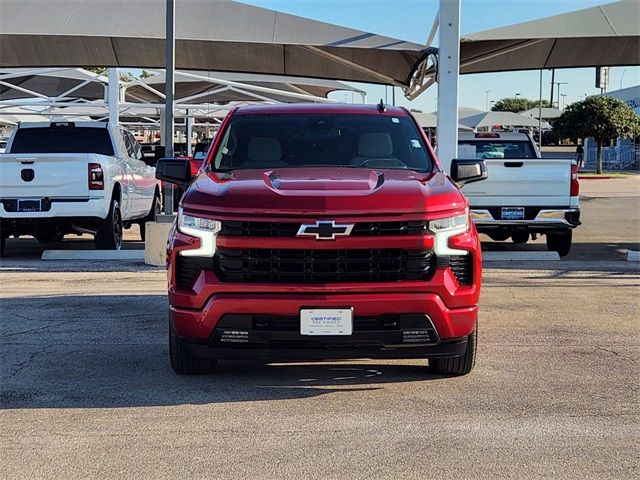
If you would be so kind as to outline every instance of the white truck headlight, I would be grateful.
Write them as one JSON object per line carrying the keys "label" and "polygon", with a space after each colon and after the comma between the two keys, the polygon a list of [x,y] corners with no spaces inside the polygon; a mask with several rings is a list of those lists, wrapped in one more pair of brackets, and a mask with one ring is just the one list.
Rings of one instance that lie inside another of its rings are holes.
{"label": "white truck headlight", "polygon": [[466,255],[469,251],[450,248],[448,244],[450,238],[467,232],[470,227],[469,215],[467,211],[465,214],[429,221],[429,229],[434,235],[435,239],[434,244],[434,248],[436,255]]}
{"label": "white truck headlight", "polygon": [[181,250],[179,254],[183,256],[200,256],[213,257],[216,250],[216,239],[217,235],[221,229],[221,222],[216,220],[184,214],[181,207],[178,212],[177,225],[179,231],[186,234],[200,239],[200,247],[196,249]]}

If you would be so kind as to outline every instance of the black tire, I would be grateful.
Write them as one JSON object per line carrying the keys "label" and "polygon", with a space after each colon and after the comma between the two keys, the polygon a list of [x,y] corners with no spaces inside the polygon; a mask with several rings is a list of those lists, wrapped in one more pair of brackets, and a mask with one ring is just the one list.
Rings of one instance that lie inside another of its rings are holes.
{"label": "black tire", "polygon": [[524,244],[528,242],[529,238],[529,232],[513,232],[511,236],[513,243],[520,244]]}
{"label": "black tire", "polygon": [[169,353],[171,366],[175,373],[181,375],[200,375],[213,373],[217,365],[217,359],[197,357],[190,354],[186,349],[182,340],[177,335],[171,325],[169,327]]}
{"label": "black tire", "polygon": [[120,250],[123,242],[123,223],[119,203],[117,199],[112,199],[111,204],[107,218],[103,221],[95,235],[95,244],[97,249],[104,250]]}
{"label": "black tire", "polygon": [[572,229],[562,233],[546,233],[546,239],[547,247],[549,251],[555,251],[562,257],[567,256],[570,252],[572,244]]}
{"label": "black tire", "polygon": [[465,375],[471,372],[475,366],[477,347],[477,324],[476,327],[472,333],[468,336],[466,349],[464,354],[461,356],[440,358],[429,360],[429,364],[432,371],[437,374],[456,376]]}
{"label": "black tire", "polygon": [[60,233],[53,233],[55,234],[51,234],[35,235],[34,237],[38,242],[43,244],[57,242],[61,241],[64,238],[64,234]]}
{"label": "black tire", "polygon": [[140,230],[140,236],[143,243],[146,239],[146,235],[145,224],[148,222],[155,222],[157,217],[161,212],[161,208],[162,208],[160,196],[156,193],[154,197],[150,212],[141,220],[138,223]]}
{"label": "black tire", "polygon": [[5,234],[5,228],[1,219],[0,220],[0,258],[4,257],[4,253],[6,244],[6,240],[8,236],[8,235]]}

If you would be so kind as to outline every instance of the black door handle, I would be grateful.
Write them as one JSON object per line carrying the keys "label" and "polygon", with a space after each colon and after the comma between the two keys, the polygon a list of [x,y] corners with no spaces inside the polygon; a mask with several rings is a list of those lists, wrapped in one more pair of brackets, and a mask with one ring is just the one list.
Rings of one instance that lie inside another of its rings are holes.
{"label": "black door handle", "polygon": [[523,162],[504,162],[504,166],[506,167],[515,168],[521,167],[523,166]]}

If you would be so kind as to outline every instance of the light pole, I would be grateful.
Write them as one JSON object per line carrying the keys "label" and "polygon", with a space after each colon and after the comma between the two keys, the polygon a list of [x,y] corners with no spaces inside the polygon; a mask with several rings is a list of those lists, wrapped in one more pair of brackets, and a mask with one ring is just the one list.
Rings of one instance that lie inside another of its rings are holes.
{"label": "light pole", "polygon": [[490,90],[486,90],[486,99],[485,108],[487,112],[489,109],[489,93],[491,92]]}
{"label": "light pole", "polygon": [[[559,102],[560,96],[560,86],[568,84],[568,82],[554,82],[558,89],[558,108],[560,105],[560,100]],[[550,106],[553,107],[553,105]]]}
{"label": "light pole", "polygon": [[622,72],[620,80],[620,89],[622,89],[624,75],[629,68],[625,68]]}

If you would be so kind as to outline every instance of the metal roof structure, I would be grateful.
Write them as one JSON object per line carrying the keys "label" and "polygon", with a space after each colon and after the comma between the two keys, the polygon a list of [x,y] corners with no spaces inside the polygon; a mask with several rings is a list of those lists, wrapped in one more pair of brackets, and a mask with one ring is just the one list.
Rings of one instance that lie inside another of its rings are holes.
{"label": "metal roof structure", "polygon": [[11,109],[11,112],[4,112],[0,110],[0,126],[14,126],[21,122],[36,122],[45,121],[49,118],[40,114],[36,111],[31,110],[21,107],[16,106]]}
{"label": "metal roof structure", "polygon": [[[363,101],[366,95],[364,91],[334,80],[314,79],[298,77],[218,72],[175,71],[175,100],[177,104],[185,102],[211,103],[217,102],[252,101],[274,101],[281,102],[304,101],[318,101],[334,91],[347,91],[357,93]],[[155,103],[163,101],[165,89],[165,76],[164,71],[150,77],[124,85],[126,95],[140,101]]]}
{"label": "metal roof structure", "polygon": [[463,36],[460,41],[460,74],[538,69],[636,65],[640,64],[640,5],[638,0],[624,0],[612,3]]}
{"label": "metal roof structure", "polygon": [[86,100],[104,99],[108,78],[79,68],[71,69],[54,68],[37,70],[25,68],[19,69],[0,69],[0,100],[7,100],[22,99],[26,97],[44,97],[61,99],[72,98],[82,98]]}
{"label": "metal roof structure", "polygon": [[[402,86],[408,93],[410,84],[417,82],[414,75],[434,52],[422,45],[226,0],[207,2],[190,2],[178,0],[176,4],[176,24],[175,65],[177,69],[218,71],[321,78]],[[134,2],[127,0],[94,1],[90,0],[3,0],[0,4],[0,67],[104,66],[109,67],[164,68],[165,1],[161,0]]]}

